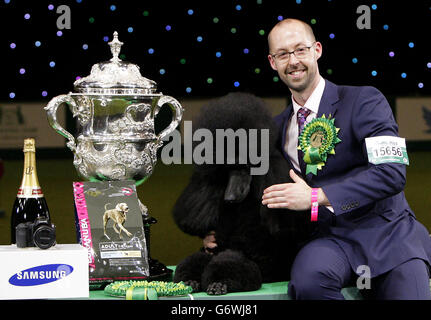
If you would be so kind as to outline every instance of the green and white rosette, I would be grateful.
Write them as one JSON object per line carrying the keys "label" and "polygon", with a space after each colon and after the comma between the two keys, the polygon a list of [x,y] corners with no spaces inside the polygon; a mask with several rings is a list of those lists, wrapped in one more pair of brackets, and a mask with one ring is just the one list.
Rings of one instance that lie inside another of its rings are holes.
{"label": "green and white rosette", "polygon": [[322,117],[313,119],[304,128],[299,138],[299,144],[298,149],[304,153],[303,159],[306,164],[306,174],[311,173],[317,176],[317,170],[321,170],[327,159],[328,154],[335,155],[335,144],[341,142],[337,135],[340,129],[335,127],[335,118],[331,118],[331,114],[327,119],[324,114]]}
{"label": "green and white rosette", "polygon": [[159,296],[178,296],[191,294],[193,290],[191,286],[186,285],[182,282],[177,283],[161,281],[148,281],[144,280],[142,281],[130,280],[128,281],[116,281],[106,286],[104,290],[107,295],[120,297],[124,297],[128,300],[157,300]]}

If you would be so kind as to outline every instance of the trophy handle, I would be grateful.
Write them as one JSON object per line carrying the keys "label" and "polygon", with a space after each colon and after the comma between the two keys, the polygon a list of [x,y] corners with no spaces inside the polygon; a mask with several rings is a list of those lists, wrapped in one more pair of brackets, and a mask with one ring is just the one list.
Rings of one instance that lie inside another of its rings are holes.
{"label": "trophy handle", "polygon": [[46,110],[49,123],[55,131],[69,140],[66,145],[72,152],[76,152],[76,145],[75,140],[72,134],[71,134],[60,125],[57,120],[57,109],[61,104],[66,103],[72,106],[73,110],[77,110],[77,106],[73,98],[68,95],[60,95],[53,98],[44,109]]}
{"label": "trophy handle", "polygon": [[172,97],[168,96],[162,96],[158,101],[156,106],[154,110],[154,117],[156,116],[161,108],[164,104],[168,104],[171,109],[173,113],[172,118],[172,120],[169,126],[165,128],[162,132],[160,132],[157,138],[160,141],[166,136],[173,132],[180,122],[182,118],[183,110],[182,106],[180,104],[177,100]]}

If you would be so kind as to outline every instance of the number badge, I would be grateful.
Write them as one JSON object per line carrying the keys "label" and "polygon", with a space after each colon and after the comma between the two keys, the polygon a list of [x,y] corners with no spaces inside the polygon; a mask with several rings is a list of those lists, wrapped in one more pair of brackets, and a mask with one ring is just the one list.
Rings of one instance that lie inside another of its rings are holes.
{"label": "number badge", "polygon": [[379,136],[375,137],[366,138],[365,140],[368,157],[369,162],[374,164],[389,163],[398,163],[402,164],[409,165],[409,161],[406,149],[405,139],[403,138],[392,136]]}

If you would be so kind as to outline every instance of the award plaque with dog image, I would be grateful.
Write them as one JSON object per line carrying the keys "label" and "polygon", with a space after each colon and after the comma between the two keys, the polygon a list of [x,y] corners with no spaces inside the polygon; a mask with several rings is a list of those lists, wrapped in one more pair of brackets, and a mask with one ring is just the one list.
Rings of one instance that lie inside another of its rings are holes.
{"label": "award plaque with dog image", "polygon": [[116,280],[146,279],[149,275],[148,255],[141,211],[134,181],[106,181],[102,182],[73,182],[74,194],[75,218],[78,242],[88,250],[90,289],[97,289]]}

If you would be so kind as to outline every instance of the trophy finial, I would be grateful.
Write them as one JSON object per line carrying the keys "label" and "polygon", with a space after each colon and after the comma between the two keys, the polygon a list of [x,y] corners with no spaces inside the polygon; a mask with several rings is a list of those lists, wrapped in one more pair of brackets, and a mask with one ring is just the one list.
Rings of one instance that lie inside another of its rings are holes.
{"label": "trophy finial", "polygon": [[121,50],[121,46],[124,44],[118,40],[118,33],[116,30],[113,35],[113,39],[112,41],[108,43],[111,48],[111,52],[113,56],[114,57],[109,60],[113,62],[118,62],[120,61],[119,57],[118,57]]}

